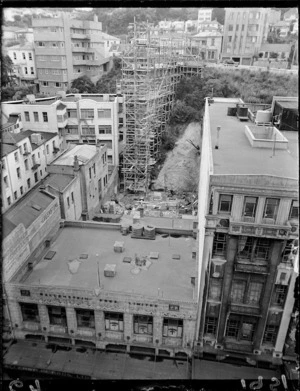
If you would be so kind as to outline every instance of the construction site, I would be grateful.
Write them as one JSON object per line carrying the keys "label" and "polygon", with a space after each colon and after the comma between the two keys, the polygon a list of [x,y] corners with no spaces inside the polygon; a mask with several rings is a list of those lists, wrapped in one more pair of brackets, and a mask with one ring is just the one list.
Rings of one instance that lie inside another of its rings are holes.
{"label": "construction site", "polygon": [[121,171],[121,187],[126,191],[137,193],[141,192],[146,194],[149,190],[151,171],[157,160],[163,134],[166,128],[174,101],[176,85],[184,77],[190,77],[196,75],[201,75],[203,65],[200,59],[201,49],[192,45],[191,39],[184,35],[158,35],[151,24],[134,22],[131,27],[132,33],[132,39],[122,57],[122,75],[121,86],[125,99],[127,132]]}

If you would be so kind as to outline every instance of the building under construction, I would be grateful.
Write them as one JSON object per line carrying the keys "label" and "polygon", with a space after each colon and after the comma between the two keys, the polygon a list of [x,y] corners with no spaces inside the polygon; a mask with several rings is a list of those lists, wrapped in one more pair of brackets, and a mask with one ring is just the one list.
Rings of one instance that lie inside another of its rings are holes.
{"label": "building under construction", "polygon": [[158,35],[149,23],[133,23],[133,37],[122,57],[122,92],[125,96],[127,133],[126,134],[126,143],[123,156],[122,177],[124,189],[136,192],[147,192],[150,184],[150,176],[151,170],[156,161],[163,133],[168,122],[174,99],[176,85],[182,77],[201,74],[202,64],[200,60],[200,51],[191,44],[192,40],[186,36],[176,34]]}

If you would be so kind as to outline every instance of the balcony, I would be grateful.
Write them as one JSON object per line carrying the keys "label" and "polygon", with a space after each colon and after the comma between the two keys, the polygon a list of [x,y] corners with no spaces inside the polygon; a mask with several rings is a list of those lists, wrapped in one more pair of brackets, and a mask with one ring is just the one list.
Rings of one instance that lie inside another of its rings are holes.
{"label": "balcony", "polygon": [[79,39],[90,40],[90,36],[88,34],[78,33],[71,33],[71,38],[74,39]]}
{"label": "balcony", "polygon": [[72,52],[77,53],[93,53],[94,51],[94,49],[93,48],[81,47],[77,47],[73,46],[72,48]]}
{"label": "balcony", "polygon": [[36,170],[40,165],[40,163],[34,163],[32,167],[32,170]]}
{"label": "balcony", "polygon": [[239,257],[236,257],[234,265],[234,270],[237,272],[257,273],[260,274],[268,274],[269,272],[269,265],[267,261],[253,261],[253,262],[248,259],[244,259]]}
{"label": "balcony", "polygon": [[256,316],[260,316],[261,310],[259,306],[257,305],[250,304],[246,303],[237,303],[229,302],[228,307],[229,307],[228,310],[233,313]]}
{"label": "balcony", "polygon": [[238,222],[234,221],[230,221],[228,233],[232,235],[242,235],[271,238],[284,239],[289,238],[291,231],[291,226],[288,221],[285,225],[276,225],[274,220],[270,219],[263,219],[260,224],[256,223],[244,222],[240,221]]}
{"label": "balcony", "polygon": [[252,353],[253,349],[253,343],[251,342],[247,342],[243,341],[239,343],[235,341],[229,339],[225,341],[224,346],[226,350],[229,350],[239,352],[243,352]]}

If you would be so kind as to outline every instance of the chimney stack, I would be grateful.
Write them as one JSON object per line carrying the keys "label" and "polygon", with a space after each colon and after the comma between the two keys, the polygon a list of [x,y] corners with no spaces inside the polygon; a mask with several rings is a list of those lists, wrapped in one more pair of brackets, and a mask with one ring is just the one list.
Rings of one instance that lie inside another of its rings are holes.
{"label": "chimney stack", "polygon": [[74,158],[74,164],[73,162],[74,171],[78,171],[79,169],[79,163],[77,155],[75,155]]}

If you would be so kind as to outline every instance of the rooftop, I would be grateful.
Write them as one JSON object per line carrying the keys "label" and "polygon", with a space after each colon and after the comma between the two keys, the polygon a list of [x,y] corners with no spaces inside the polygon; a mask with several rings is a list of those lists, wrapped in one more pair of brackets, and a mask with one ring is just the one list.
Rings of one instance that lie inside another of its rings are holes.
{"label": "rooftop", "polygon": [[[56,134],[58,133],[46,132],[39,132],[30,130],[26,130],[19,133],[3,133],[2,138],[3,147],[5,148],[7,155],[10,151],[11,152],[8,147],[4,147],[5,145],[9,145],[11,146],[15,145],[19,142],[27,138],[29,138],[32,147],[32,151],[39,147],[39,145],[32,142],[30,138],[32,134],[41,134],[41,140],[42,140],[41,144],[42,144],[53,138],[58,135]],[[11,150],[17,149],[17,147],[13,149]]]}
{"label": "rooftop", "polygon": [[[191,282],[191,276],[195,276],[196,261],[192,259],[192,250],[196,240],[191,237],[183,237],[175,238],[170,236],[165,238],[157,234],[155,240],[134,239],[129,235],[123,237],[119,230],[100,228],[86,228],[66,227],[61,229],[57,238],[49,250],[56,252],[51,260],[42,259],[34,268],[22,284],[46,286],[57,286],[87,289],[94,289],[98,287],[97,264],[99,265],[99,271],[101,286],[105,291],[111,291],[144,295],[157,298],[159,290],[164,299],[182,300],[187,301],[193,299],[193,286]],[[141,270],[135,274],[137,270],[132,264],[123,262],[123,257],[130,257],[134,258],[135,254],[142,256],[149,256],[150,252],[159,252],[159,259],[150,259],[147,270]],[[116,277],[104,277],[104,269],[107,264],[116,264]],[[114,245],[116,241],[124,242],[124,253],[114,252]],[[88,259],[80,259],[80,254],[88,254]],[[179,254],[181,259],[172,259],[172,254]]]}
{"label": "rooftop", "polygon": [[76,145],[71,149],[69,150],[64,153],[51,163],[53,165],[58,165],[73,166],[74,164],[74,159],[76,155],[80,166],[84,164],[94,157],[97,151],[97,147],[96,146],[88,145]]}
{"label": "rooftop", "polygon": [[23,224],[25,228],[29,227],[44,211],[53,201],[54,197],[48,193],[42,192],[37,188],[31,191],[26,195],[22,198],[3,215],[3,217],[5,220],[5,224],[3,224],[3,238],[7,236],[14,228],[20,224]]}
{"label": "rooftop", "polygon": [[43,185],[49,185],[60,191],[62,191],[74,180],[74,176],[61,174],[51,174],[46,177],[44,183],[43,181]]}
{"label": "rooftop", "polygon": [[[237,117],[227,115],[228,107],[233,107],[239,101],[232,99],[214,98],[214,103],[209,106],[210,123],[212,144],[213,169],[215,174],[260,175],[269,175],[292,178],[298,178],[298,133],[291,131],[281,132],[285,138],[289,141],[287,150],[276,150],[274,157],[271,149],[257,148],[253,148],[250,143],[245,134],[245,125],[252,125],[252,122],[246,121],[241,122]],[[217,126],[221,126],[219,137],[219,149],[215,149],[217,138]]]}

